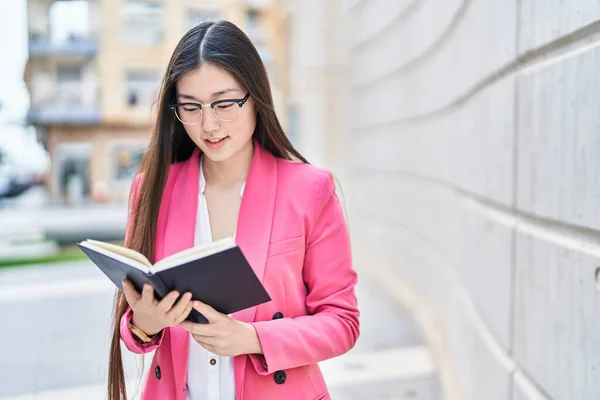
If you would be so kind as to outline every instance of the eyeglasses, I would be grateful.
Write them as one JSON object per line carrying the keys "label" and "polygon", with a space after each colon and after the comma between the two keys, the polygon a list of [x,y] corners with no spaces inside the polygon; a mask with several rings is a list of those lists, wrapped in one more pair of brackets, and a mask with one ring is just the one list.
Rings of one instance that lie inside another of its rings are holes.
{"label": "eyeglasses", "polygon": [[241,108],[247,101],[249,97],[249,92],[241,99],[224,99],[216,101],[208,105],[204,105],[199,103],[188,102],[184,103],[179,103],[170,105],[170,108],[181,122],[186,125],[196,125],[202,122],[203,107],[207,107],[211,108],[215,117],[221,121],[226,122],[232,121],[238,118],[241,114]]}

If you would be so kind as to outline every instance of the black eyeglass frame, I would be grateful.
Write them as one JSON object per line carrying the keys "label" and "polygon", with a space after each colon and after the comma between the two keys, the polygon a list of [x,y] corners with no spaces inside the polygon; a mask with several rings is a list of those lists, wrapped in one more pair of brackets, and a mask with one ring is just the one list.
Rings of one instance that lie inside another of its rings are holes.
{"label": "black eyeglass frame", "polygon": [[239,99],[223,99],[215,101],[209,104],[204,105],[200,103],[190,102],[171,104],[169,107],[175,114],[178,119],[184,124],[189,125],[194,125],[199,124],[202,120],[202,116],[199,122],[192,124],[186,123],[181,120],[177,113],[177,107],[186,106],[193,106],[198,108],[202,113],[203,107],[208,107],[212,109],[215,117],[221,121],[225,122],[229,122],[239,118],[239,115],[232,120],[228,120],[226,121],[219,118],[214,111],[214,107],[220,104],[225,103],[236,103],[241,110],[242,106],[248,101],[250,95],[249,91],[243,98]]}

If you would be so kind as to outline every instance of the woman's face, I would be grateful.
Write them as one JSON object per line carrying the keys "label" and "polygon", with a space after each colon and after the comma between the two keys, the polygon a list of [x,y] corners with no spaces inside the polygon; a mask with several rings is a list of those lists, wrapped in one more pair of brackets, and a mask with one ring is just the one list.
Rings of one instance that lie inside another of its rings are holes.
{"label": "woman's face", "polygon": [[178,117],[185,122],[183,126],[191,139],[211,161],[225,161],[248,146],[252,146],[252,136],[255,130],[256,120],[255,104],[251,96],[240,109],[239,104],[230,102],[217,104],[212,110],[209,105],[215,101],[227,99],[243,99],[248,92],[231,74],[223,69],[208,63],[204,63],[197,69],[188,73],[179,79],[176,85],[177,95],[176,103],[199,103],[203,105],[201,111],[192,106],[181,106],[177,108]]}

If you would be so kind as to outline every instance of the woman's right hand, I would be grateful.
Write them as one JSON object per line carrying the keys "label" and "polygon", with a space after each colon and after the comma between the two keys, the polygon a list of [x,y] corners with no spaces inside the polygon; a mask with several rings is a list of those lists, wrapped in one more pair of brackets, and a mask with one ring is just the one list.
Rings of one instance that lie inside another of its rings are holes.
{"label": "woman's right hand", "polygon": [[154,291],[151,285],[145,283],[141,294],[137,292],[133,284],[128,280],[124,280],[123,285],[124,293],[127,301],[133,311],[132,324],[145,332],[148,336],[152,336],[158,333],[166,327],[177,325],[184,321],[192,309],[192,297],[191,293],[185,293],[178,302],[179,293],[175,291],[171,292],[160,301],[157,301],[154,296]]}

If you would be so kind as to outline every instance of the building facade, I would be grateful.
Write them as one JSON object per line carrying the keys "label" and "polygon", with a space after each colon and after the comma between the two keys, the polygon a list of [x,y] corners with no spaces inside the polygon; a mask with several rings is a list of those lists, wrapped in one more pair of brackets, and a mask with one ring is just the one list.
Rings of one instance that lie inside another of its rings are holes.
{"label": "building facade", "polygon": [[353,238],[356,266],[362,276],[369,275],[414,312],[438,363],[445,399],[502,400],[600,399],[600,337],[597,330],[600,319],[600,215],[599,114],[596,107],[600,56],[597,31],[600,9],[597,2],[475,0],[471,1],[295,0],[291,46],[302,50],[295,51],[292,98],[298,109],[298,141],[301,152],[341,175]]}
{"label": "building facade", "polygon": [[277,106],[285,121],[286,68],[282,32],[283,1],[217,0],[192,1],[188,0],[94,0],[80,1],[28,0],[29,57],[24,78],[30,92],[31,106],[27,117],[50,154],[51,166],[48,187],[52,198],[58,201],[124,201],[127,197],[132,178],[150,137],[153,126],[153,105],[162,76],[176,43],[189,28],[204,20],[228,19],[242,28],[255,43],[268,69]]}

